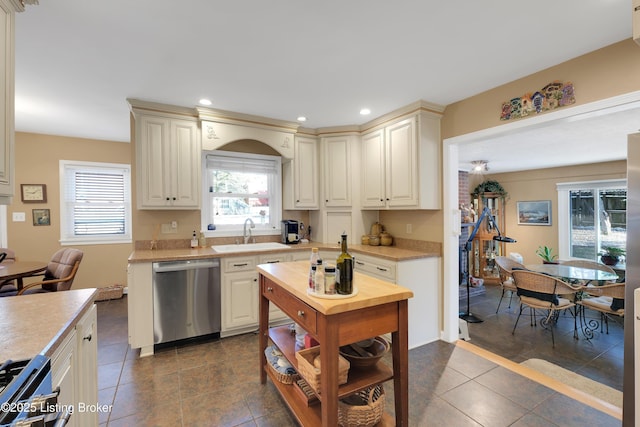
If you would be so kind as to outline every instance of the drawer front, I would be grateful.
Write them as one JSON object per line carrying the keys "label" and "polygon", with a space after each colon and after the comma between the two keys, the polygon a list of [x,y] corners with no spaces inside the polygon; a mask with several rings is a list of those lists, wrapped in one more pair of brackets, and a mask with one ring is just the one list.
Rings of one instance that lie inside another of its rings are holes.
{"label": "drawer front", "polygon": [[250,257],[243,257],[223,259],[223,271],[226,273],[241,271],[247,271],[256,269],[256,257],[252,256]]}
{"label": "drawer front", "polygon": [[365,274],[371,275],[375,277],[395,283],[396,279],[396,267],[395,263],[386,263],[379,260],[360,255],[358,255],[354,257],[355,259],[355,270]]}
{"label": "drawer front", "polygon": [[278,254],[269,254],[261,255],[260,254],[258,263],[261,264],[276,263],[283,262],[287,261],[287,254],[284,254],[280,253]]}
{"label": "drawer front", "polygon": [[317,314],[314,309],[285,291],[278,285],[269,280],[264,280],[262,284],[262,295],[274,303],[295,322],[299,324],[308,332],[315,334],[317,330],[316,325]]}

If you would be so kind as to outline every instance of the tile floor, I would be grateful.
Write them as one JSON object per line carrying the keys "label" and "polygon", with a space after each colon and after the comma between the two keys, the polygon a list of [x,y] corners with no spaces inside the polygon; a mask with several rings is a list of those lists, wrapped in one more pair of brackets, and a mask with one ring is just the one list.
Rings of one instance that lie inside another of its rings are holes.
{"label": "tile floor", "polygon": [[[470,302],[470,311],[482,319],[482,323],[468,324],[471,343],[486,349],[512,361],[519,363],[530,358],[538,358],[543,359],[621,391],[623,386],[623,319],[619,318],[609,321],[609,334],[596,332],[594,338],[588,341],[580,331],[576,341],[573,337],[574,324],[572,317],[561,316],[554,332],[556,344],[552,346],[550,332],[538,326],[531,328],[526,308],[514,334],[511,333],[517,317],[519,303],[515,296],[509,309],[509,297],[505,296],[498,314],[496,311],[501,292],[500,286],[487,285],[485,294],[472,296]],[[587,311],[587,317],[599,318],[596,313]],[[460,304],[462,309],[466,311],[466,300]]]}
{"label": "tile floor", "polygon": [[[100,417],[100,426],[296,426],[295,421],[269,381],[264,385],[260,385],[256,353],[258,346],[257,335],[251,334],[159,351],[152,357],[140,358],[127,345],[127,296],[118,300],[98,302],[98,335],[99,395],[100,403],[112,405],[112,411]],[[567,397],[453,344],[439,341],[411,350],[409,354],[410,368],[410,426],[621,426],[619,420]],[[385,383],[388,411],[393,411],[392,383]]]}

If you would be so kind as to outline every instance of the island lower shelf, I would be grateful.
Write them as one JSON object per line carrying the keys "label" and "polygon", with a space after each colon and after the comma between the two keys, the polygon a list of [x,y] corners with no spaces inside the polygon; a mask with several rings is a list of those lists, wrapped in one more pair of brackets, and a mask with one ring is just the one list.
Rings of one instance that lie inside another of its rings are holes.
{"label": "island lower shelf", "polygon": [[[338,393],[338,397],[342,398],[374,385],[393,379],[393,372],[391,368],[382,361],[372,367],[365,370],[361,369],[350,368],[347,383],[339,386]],[[294,367],[298,372],[298,365],[296,355],[295,335],[291,333],[289,326],[286,325],[269,329],[269,339],[277,346],[287,359]],[[318,395],[320,401],[322,401],[322,396]]]}

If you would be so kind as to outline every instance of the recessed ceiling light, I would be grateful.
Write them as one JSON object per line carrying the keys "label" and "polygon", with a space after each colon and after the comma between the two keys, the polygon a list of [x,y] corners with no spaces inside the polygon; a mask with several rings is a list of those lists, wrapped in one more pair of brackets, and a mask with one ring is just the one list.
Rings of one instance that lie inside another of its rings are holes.
{"label": "recessed ceiling light", "polygon": [[207,99],[204,98],[199,100],[199,104],[206,106],[208,106],[212,105],[212,102],[208,99]]}
{"label": "recessed ceiling light", "polygon": [[304,122],[308,119],[304,116],[299,116],[298,118],[297,116],[297,121],[302,122]]}
{"label": "recessed ceiling light", "polygon": [[367,108],[363,108],[360,110],[360,114],[363,115],[369,115],[371,112],[371,110]]}

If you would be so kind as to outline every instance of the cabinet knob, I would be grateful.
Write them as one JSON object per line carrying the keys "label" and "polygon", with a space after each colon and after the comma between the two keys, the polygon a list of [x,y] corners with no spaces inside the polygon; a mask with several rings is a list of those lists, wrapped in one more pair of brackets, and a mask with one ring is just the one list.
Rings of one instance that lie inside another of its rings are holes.
{"label": "cabinet knob", "polygon": [[273,292],[273,288],[271,287],[267,287],[267,292]]}
{"label": "cabinet knob", "polygon": [[84,337],[83,340],[89,341],[89,343],[92,339],[92,335],[90,333],[89,335]]}
{"label": "cabinet knob", "polygon": [[299,309],[297,313],[299,317],[304,317],[305,314],[304,311],[300,310]]}
{"label": "cabinet knob", "polygon": [[384,201],[381,197],[380,201],[383,202]]}
{"label": "cabinet knob", "polygon": [[387,198],[385,199],[388,201],[391,199]]}
{"label": "cabinet knob", "polygon": [[296,199],[296,203],[299,203],[300,202],[299,198],[297,201]]}

